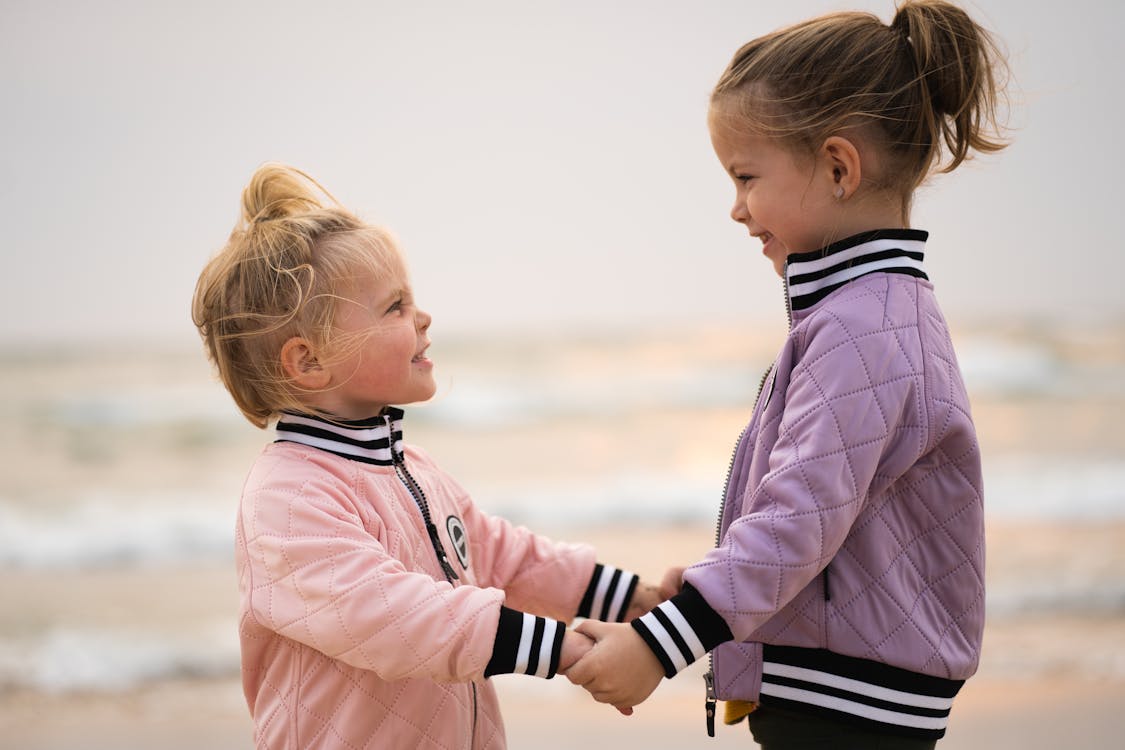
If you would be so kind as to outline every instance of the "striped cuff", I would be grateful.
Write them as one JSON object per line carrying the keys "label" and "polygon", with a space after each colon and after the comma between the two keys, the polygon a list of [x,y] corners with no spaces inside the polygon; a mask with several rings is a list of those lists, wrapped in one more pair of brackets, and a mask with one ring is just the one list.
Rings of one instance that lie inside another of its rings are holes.
{"label": "striped cuff", "polygon": [[553,619],[535,616],[501,606],[499,622],[492,656],[484,672],[485,678],[497,674],[524,674],[551,679],[557,672],[565,629],[565,625]]}
{"label": "striped cuff", "polygon": [[578,617],[609,622],[621,622],[624,618],[639,580],[638,576],[629,571],[602,564],[597,564],[589,585],[579,606]]}
{"label": "striped cuff", "polygon": [[667,677],[671,678],[721,643],[732,639],[733,635],[726,623],[708,604],[695,588],[685,583],[681,592],[641,617],[632,621],[632,625],[653,651],[663,666]]}
{"label": "striped cuff", "polygon": [[826,716],[892,734],[930,739],[940,739],[945,733],[953,701],[964,682],[916,673],[885,664],[837,654],[824,650],[767,645],[763,649],[762,703]]}

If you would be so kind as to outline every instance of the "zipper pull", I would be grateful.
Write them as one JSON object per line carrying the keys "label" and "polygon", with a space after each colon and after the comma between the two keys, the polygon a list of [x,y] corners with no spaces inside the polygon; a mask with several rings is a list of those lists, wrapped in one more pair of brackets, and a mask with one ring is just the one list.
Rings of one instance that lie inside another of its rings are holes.
{"label": "zipper pull", "polygon": [[449,561],[441,542],[436,527],[431,523],[427,524],[429,534],[441,567],[444,573],[449,581],[459,580],[459,577]]}
{"label": "zipper pull", "polygon": [[439,559],[441,565],[444,573],[451,582],[454,580],[459,580],[459,576],[453,568],[448,559],[443,553]]}
{"label": "zipper pull", "polygon": [[713,671],[708,671],[704,676],[706,688],[706,696],[705,705],[707,733],[709,737],[715,737],[715,720],[717,700],[714,685],[714,676]]}

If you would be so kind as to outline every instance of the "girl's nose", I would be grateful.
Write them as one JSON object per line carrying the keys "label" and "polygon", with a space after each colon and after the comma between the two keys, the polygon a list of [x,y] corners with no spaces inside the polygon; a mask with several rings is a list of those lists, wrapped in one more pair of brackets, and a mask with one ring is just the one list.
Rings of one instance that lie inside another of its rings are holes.
{"label": "girl's nose", "polygon": [[419,308],[417,311],[415,318],[416,326],[418,331],[423,333],[427,331],[432,321],[432,316],[427,312]]}
{"label": "girl's nose", "polygon": [[745,224],[749,215],[744,202],[739,195],[736,199],[731,209],[730,214],[733,221]]}

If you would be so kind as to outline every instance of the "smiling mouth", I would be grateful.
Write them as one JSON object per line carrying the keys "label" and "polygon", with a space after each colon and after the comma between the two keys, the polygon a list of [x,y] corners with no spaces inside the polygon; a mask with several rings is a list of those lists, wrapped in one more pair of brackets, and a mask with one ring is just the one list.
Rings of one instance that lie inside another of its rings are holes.
{"label": "smiling mouth", "polygon": [[754,238],[760,240],[762,244],[762,250],[764,254],[774,239],[774,236],[769,232],[763,232],[761,233],[752,235]]}

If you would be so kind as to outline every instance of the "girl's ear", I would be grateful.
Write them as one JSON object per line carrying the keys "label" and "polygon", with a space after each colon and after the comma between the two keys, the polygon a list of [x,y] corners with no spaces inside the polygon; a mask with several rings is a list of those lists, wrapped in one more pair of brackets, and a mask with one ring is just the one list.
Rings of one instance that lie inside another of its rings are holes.
{"label": "girl's ear", "polygon": [[862,168],[859,150],[852,141],[841,136],[831,136],[824,141],[819,154],[831,183],[832,196],[838,200],[843,200],[851,196],[860,185]]}
{"label": "girl's ear", "polygon": [[330,374],[318,360],[311,344],[305,339],[301,337],[292,337],[283,344],[280,356],[283,369],[287,377],[302,389],[313,390],[323,389],[329,384]]}

